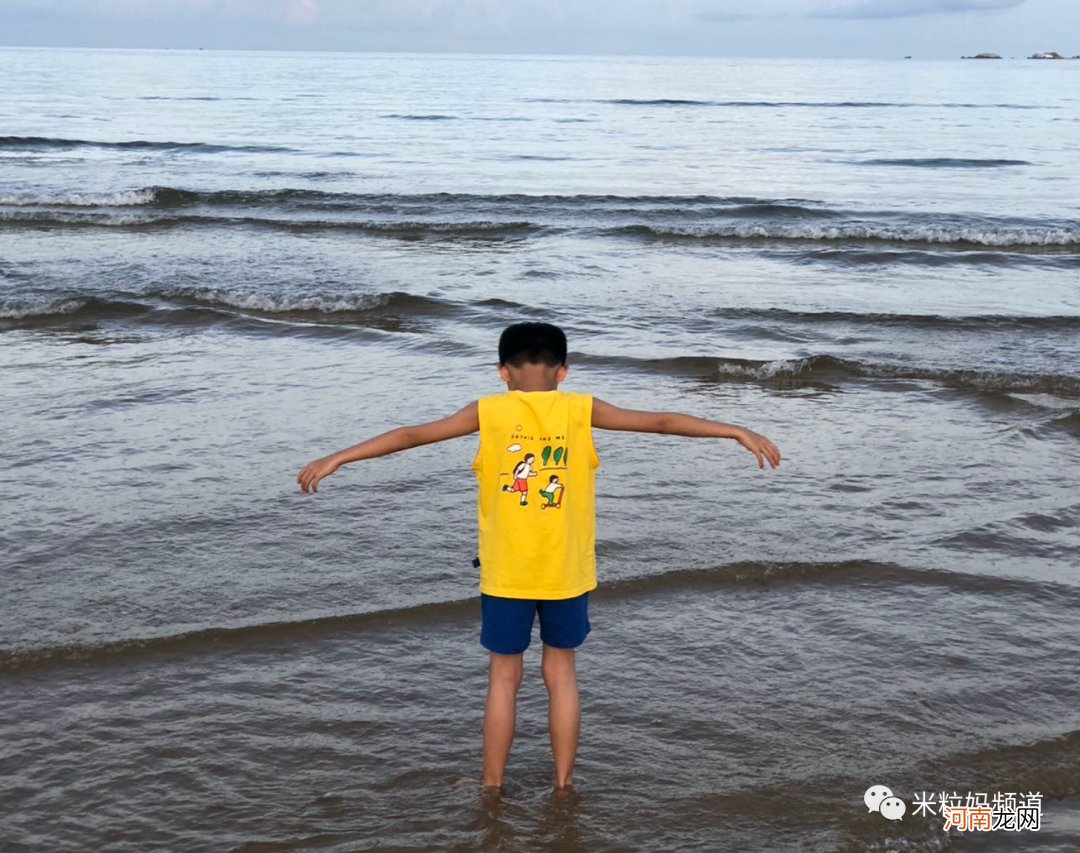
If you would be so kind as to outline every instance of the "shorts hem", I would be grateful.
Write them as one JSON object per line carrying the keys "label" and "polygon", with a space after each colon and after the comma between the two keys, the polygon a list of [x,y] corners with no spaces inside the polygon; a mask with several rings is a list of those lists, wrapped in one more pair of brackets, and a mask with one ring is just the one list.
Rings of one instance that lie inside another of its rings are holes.
{"label": "shorts hem", "polygon": [[586,632],[586,634],[577,642],[569,645],[553,643],[545,640],[542,636],[541,639],[542,644],[558,649],[576,649],[583,645],[584,642],[590,632]]}
{"label": "shorts hem", "polygon": [[501,649],[492,648],[491,646],[487,644],[481,638],[480,644],[484,649],[492,653],[497,654],[509,655],[522,654],[526,651],[530,644],[528,643],[520,649],[515,651],[505,651]]}

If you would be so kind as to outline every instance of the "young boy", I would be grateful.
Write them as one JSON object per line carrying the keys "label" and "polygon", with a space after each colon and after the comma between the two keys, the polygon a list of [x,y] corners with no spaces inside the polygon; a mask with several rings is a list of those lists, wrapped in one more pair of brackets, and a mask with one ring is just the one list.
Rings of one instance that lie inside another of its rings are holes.
{"label": "young boy", "polygon": [[[471,403],[450,417],[420,425],[401,427],[307,464],[296,477],[304,493],[317,491],[317,484],[344,464],[479,432],[479,446],[472,464],[478,483],[478,544],[482,621],[480,642],[489,652],[489,683],[483,727],[483,785],[500,788],[514,733],[516,695],[522,676],[522,656],[529,643],[534,619],[538,615],[543,646],[542,675],[549,694],[549,727],[557,790],[570,787],[580,728],[580,710],[573,651],[590,631],[587,608],[588,592],[596,587],[594,544],[594,472],[599,463],[592,438],[592,428],[735,440],[755,455],[759,468],[779,466],[781,453],[768,439],[745,428],[671,412],[650,412],[622,409],[585,394],[557,390],[567,374],[567,340],[561,329],[547,323],[523,323],[509,326],[500,337],[498,371],[508,390]],[[561,512],[540,512],[550,504],[526,504],[527,476],[521,474],[521,452],[525,450],[529,477],[542,473],[567,486],[557,502]],[[549,456],[553,445],[563,452]],[[540,471],[532,470],[539,457]]]}

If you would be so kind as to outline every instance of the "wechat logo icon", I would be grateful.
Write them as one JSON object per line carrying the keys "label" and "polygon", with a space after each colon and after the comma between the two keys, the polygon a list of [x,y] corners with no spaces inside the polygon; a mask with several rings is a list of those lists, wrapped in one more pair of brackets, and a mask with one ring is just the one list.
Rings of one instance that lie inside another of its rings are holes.
{"label": "wechat logo icon", "polygon": [[887,819],[892,821],[901,820],[906,811],[906,805],[904,801],[894,795],[888,787],[881,785],[874,785],[867,789],[864,795],[864,803],[867,807],[869,812],[878,812]]}

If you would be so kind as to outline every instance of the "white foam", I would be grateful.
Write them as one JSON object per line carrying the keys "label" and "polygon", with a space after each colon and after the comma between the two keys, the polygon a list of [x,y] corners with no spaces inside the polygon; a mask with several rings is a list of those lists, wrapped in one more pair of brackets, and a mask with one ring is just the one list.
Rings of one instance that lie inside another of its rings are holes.
{"label": "white foam", "polygon": [[30,317],[54,314],[68,314],[77,311],[86,304],[86,299],[42,299],[20,302],[10,299],[1,299],[0,304],[0,318],[9,319],[22,319]]}
{"label": "white foam", "polygon": [[120,206],[134,206],[150,204],[155,201],[155,190],[148,188],[110,193],[63,193],[59,194],[37,193],[18,193],[0,194],[0,205],[11,206],[73,206],[77,207]]}
{"label": "white foam", "polygon": [[169,288],[159,293],[166,298],[186,298],[203,302],[216,303],[242,309],[259,311],[267,313],[282,313],[302,311],[314,311],[326,313],[368,310],[386,304],[390,298],[387,294],[359,292],[355,291],[330,298],[325,296],[305,296],[297,294],[269,294],[208,287]]}
{"label": "white foam", "polygon": [[996,247],[1021,246],[1064,246],[1080,244],[1080,228],[968,228],[883,226],[857,223],[829,226],[813,224],[751,224],[747,223],[716,226],[646,226],[649,231],[659,236],[715,238],[727,237],[746,239],[784,239],[830,241],[851,240],[878,240],[888,242],[909,242],[943,244],[968,243]]}
{"label": "white foam", "polygon": [[783,374],[796,374],[810,367],[811,359],[788,360],[782,359],[765,363],[758,366],[721,363],[718,367],[718,372],[725,375],[751,378],[760,380],[773,378]]}

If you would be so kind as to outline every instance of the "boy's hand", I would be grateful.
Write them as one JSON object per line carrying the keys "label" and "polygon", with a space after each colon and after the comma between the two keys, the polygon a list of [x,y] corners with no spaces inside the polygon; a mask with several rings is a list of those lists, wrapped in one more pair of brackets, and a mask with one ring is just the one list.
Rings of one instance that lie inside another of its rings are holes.
{"label": "boy's hand", "polygon": [[311,492],[317,492],[317,483],[337,470],[342,464],[333,456],[327,456],[308,463],[297,476],[297,481],[304,492],[308,493],[310,487]]}
{"label": "boy's hand", "polygon": [[777,447],[765,437],[748,429],[742,428],[735,437],[737,441],[756,456],[760,469],[764,469],[764,461],[768,460],[770,466],[774,469],[780,465],[780,453]]}

